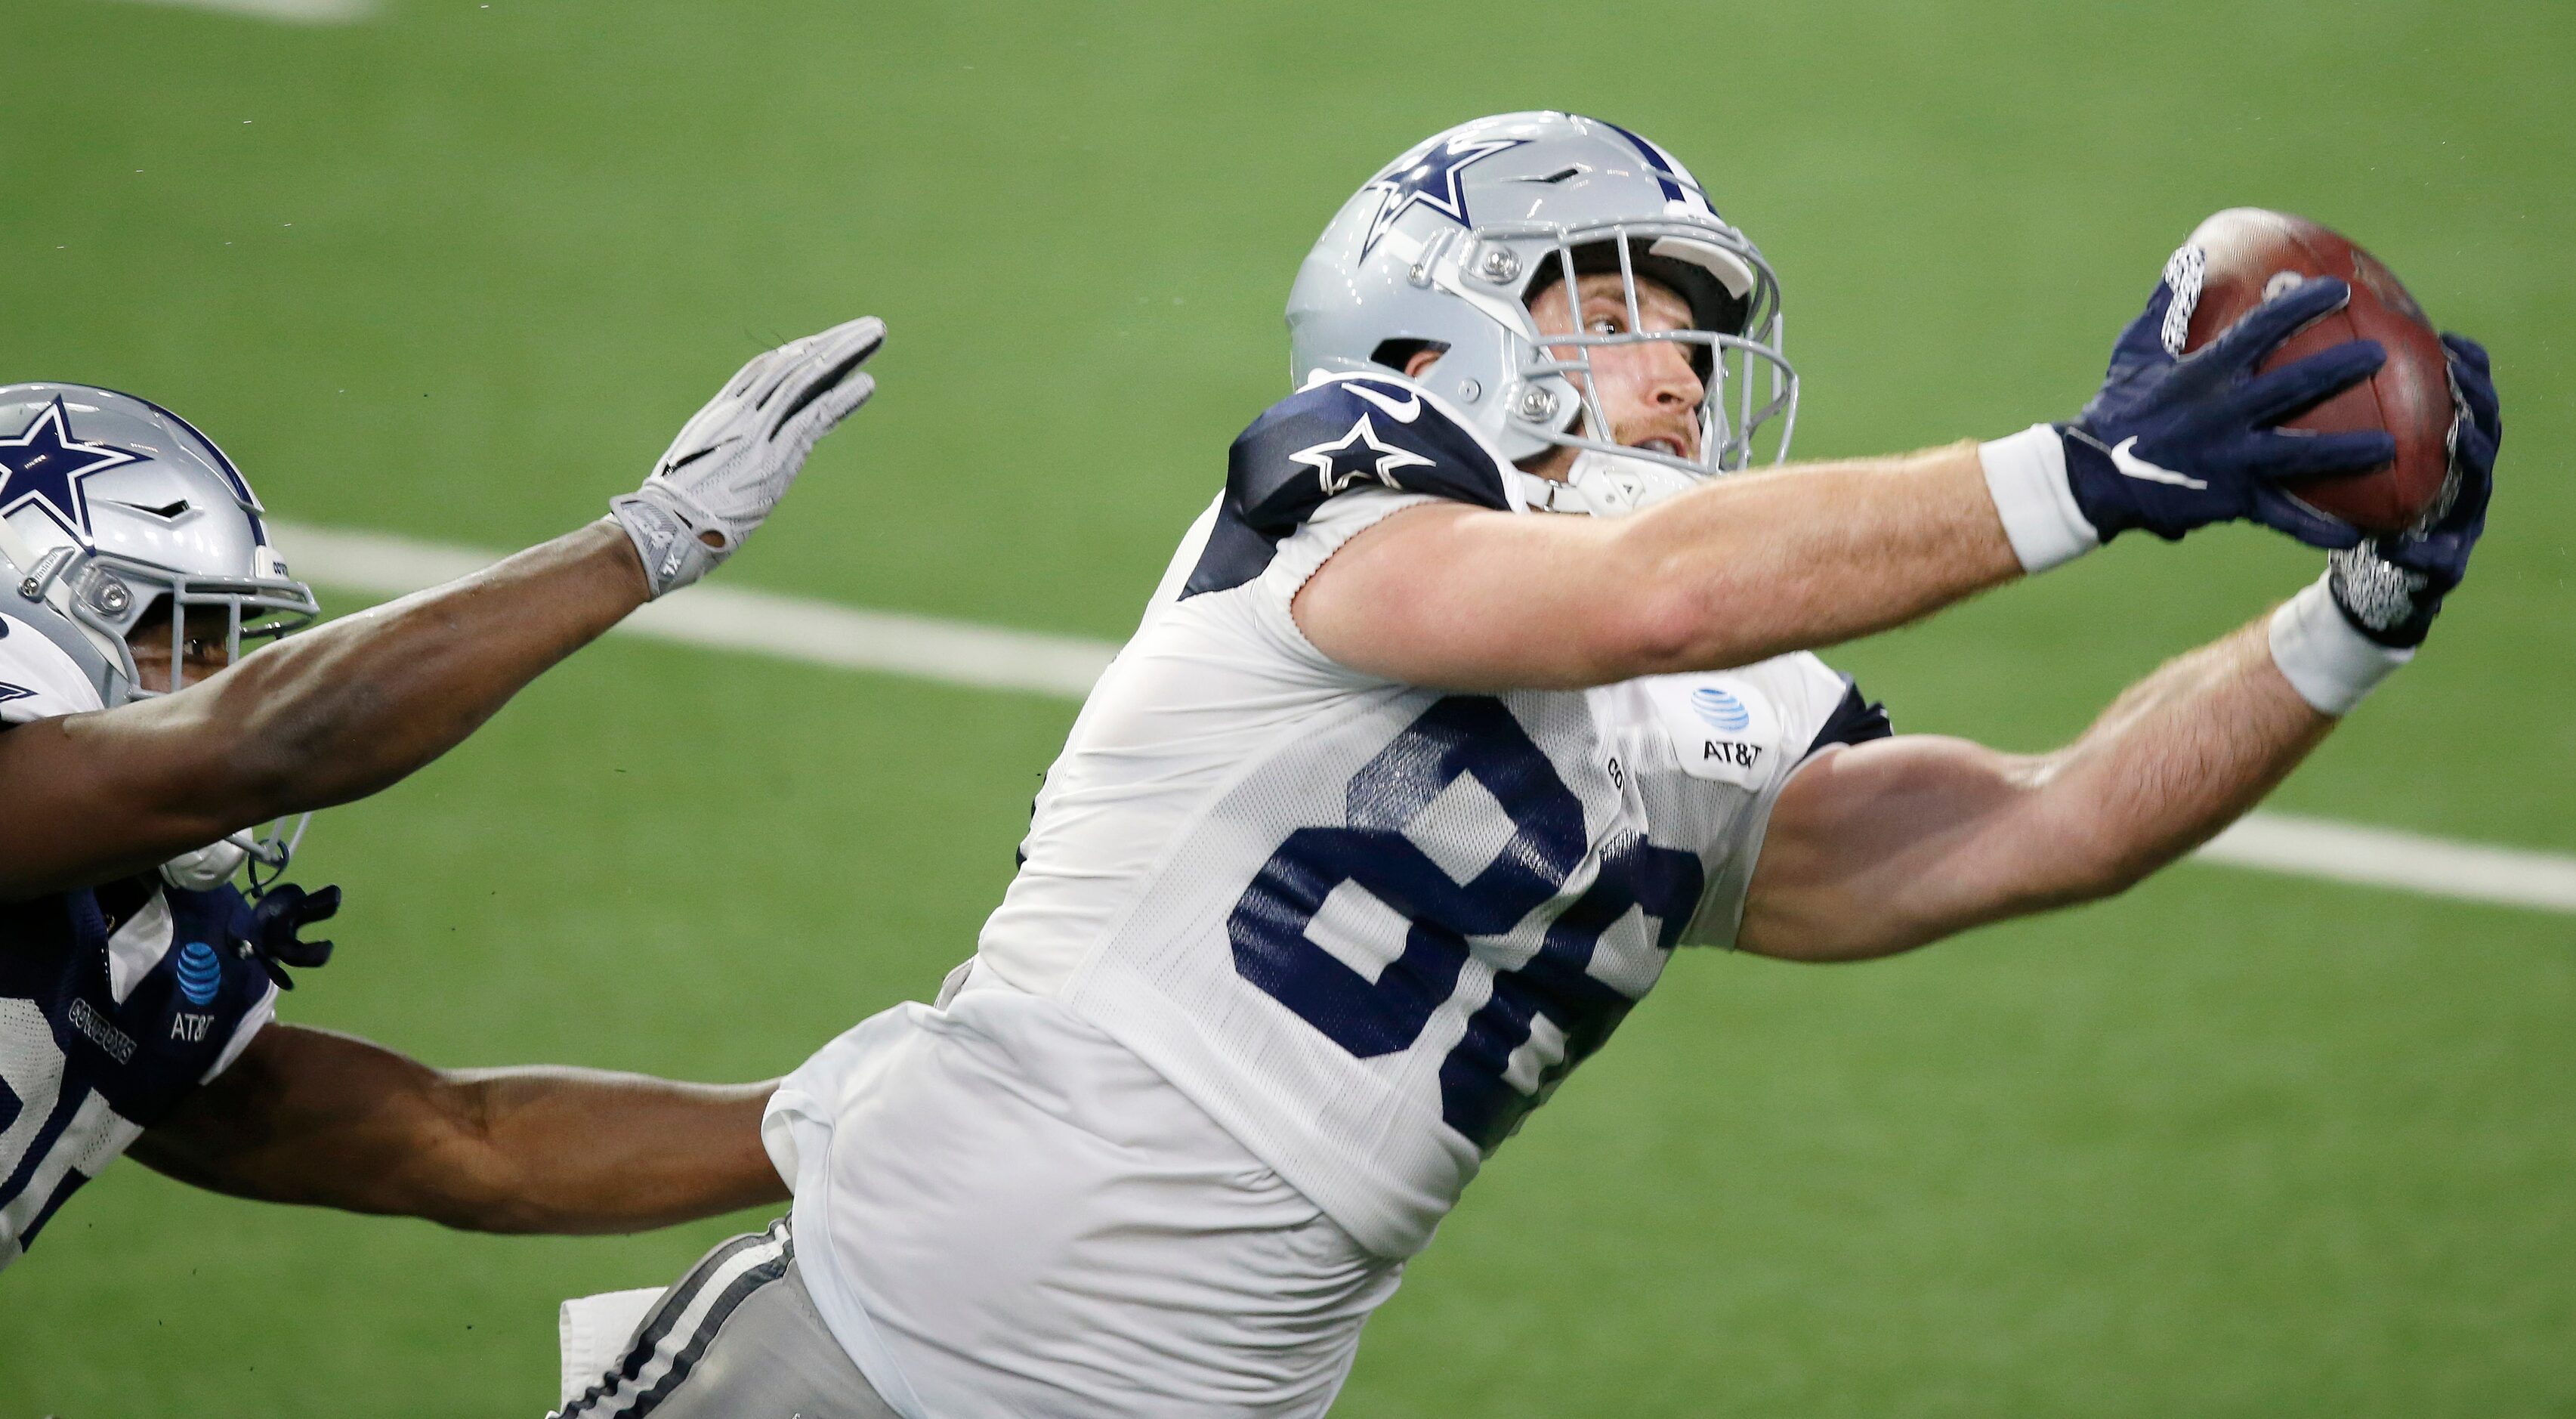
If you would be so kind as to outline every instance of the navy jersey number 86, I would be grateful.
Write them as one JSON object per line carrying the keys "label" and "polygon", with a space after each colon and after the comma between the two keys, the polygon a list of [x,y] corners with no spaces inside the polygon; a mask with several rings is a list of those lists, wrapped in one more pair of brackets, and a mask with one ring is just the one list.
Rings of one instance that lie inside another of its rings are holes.
{"label": "navy jersey number 86", "polygon": [[[1491,696],[1450,696],[1437,701],[1348,780],[1344,826],[1300,828],[1282,842],[1240,897],[1228,920],[1236,971],[1356,1057],[1369,1058],[1408,1048],[1455,988],[1475,938],[1501,936],[1562,891],[1586,855],[1582,804],[1507,708]],[[1440,1069],[1444,1121],[1486,1152],[1498,1145],[1557,1080],[1604,1042],[1634,1001],[1587,972],[1601,935],[1633,908],[1656,920],[1656,947],[1670,950],[1702,894],[1698,857],[1626,835],[1604,846],[1596,881],[1546,928],[1540,949],[1525,964],[1496,973],[1490,995]],[[1459,883],[1404,833],[1405,824],[1463,775],[1471,775],[1500,806],[1514,829],[1509,842],[1475,878]],[[1309,939],[1306,929],[1333,890],[1354,883],[1409,921],[1403,951],[1372,980]],[[1514,1064],[1527,1046],[1535,1063]]]}

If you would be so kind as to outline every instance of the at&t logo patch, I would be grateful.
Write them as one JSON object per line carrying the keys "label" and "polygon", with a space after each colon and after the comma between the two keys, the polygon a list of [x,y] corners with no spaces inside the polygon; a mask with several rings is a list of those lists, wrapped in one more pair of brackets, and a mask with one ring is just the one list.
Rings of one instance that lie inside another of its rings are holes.
{"label": "at&t logo patch", "polygon": [[219,957],[210,946],[201,942],[191,942],[179,953],[176,974],[181,993],[189,1003],[200,1006],[210,1005],[215,999],[221,984],[221,969]]}
{"label": "at&t logo patch", "polygon": [[1703,686],[1691,691],[1690,702],[1699,717],[1711,727],[1728,734],[1741,733],[1749,727],[1752,715],[1743,702],[1726,690],[1715,686]]}
{"label": "at&t logo patch", "polygon": [[1757,685],[1737,675],[1668,676],[1650,682],[1650,691],[1682,772],[1692,777],[1756,789],[1773,764],[1780,736],[1778,712]]}

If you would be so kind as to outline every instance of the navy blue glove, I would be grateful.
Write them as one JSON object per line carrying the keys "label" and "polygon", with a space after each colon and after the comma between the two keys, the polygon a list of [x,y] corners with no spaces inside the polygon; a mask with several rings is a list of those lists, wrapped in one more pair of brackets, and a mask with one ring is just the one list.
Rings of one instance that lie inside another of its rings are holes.
{"label": "navy blue glove", "polygon": [[262,895],[236,928],[279,989],[295,988],[282,966],[309,968],[326,965],[335,946],[331,940],[304,941],[297,938],[301,928],[332,918],[340,907],[341,891],[332,885],[311,893],[293,884],[277,884]]}
{"label": "navy blue glove", "polygon": [[2444,338],[2456,412],[2450,439],[2450,473],[2439,498],[2419,525],[2400,535],[2376,539],[2330,555],[2329,590],[2338,609],[2358,631],[2381,645],[2402,649],[2422,644],[2446,594],[2463,580],[2470,555],[2483,530],[2501,432],[2500,408],[2484,347],[2463,336],[2447,333]]}
{"label": "navy blue glove", "polygon": [[2284,340],[2349,301],[2349,286],[2335,278],[2312,279],[2256,308],[2201,350],[2178,358],[2186,318],[2169,322],[2179,282],[2197,298],[2199,267],[2183,258],[2189,247],[2169,267],[2143,313],[2117,340],[2104,384],[2072,425],[2061,425],[2069,491],[2102,542],[2131,527],[2171,540],[2210,523],[2248,518],[2325,549],[2353,547],[2361,538],[2356,529],[2304,506],[2275,486],[2279,479],[2363,471],[2388,464],[2396,453],[2391,436],[2379,431],[2320,434],[2280,431],[2273,427],[2373,374],[2386,359],[2378,341],[2351,341],[2260,375],[2255,367]]}

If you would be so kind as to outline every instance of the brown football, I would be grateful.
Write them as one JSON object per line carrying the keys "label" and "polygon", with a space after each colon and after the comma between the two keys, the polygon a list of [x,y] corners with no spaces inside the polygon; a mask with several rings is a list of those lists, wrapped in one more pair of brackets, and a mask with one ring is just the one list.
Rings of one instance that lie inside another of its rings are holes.
{"label": "brown football", "polygon": [[2350,304],[2288,339],[2262,363],[2267,370],[2353,339],[2377,339],[2387,351],[2387,361],[2373,377],[2326,400],[2281,427],[2326,432],[2385,429],[2397,442],[2394,464],[2358,475],[2290,480],[2283,487],[2305,504],[2371,533],[2399,532],[2414,524],[2438,497],[2448,472],[2447,440],[2453,418],[2444,347],[2420,307],[2387,267],[2344,236],[2305,218],[2255,207],[2222,211],[2204,221],[2188,239],[2207,259],[2203,287],[2189,321],[2185,350],[2197,350],[2266,298],[2296,284],[2290,277],[2336,276],[2352,287]]}

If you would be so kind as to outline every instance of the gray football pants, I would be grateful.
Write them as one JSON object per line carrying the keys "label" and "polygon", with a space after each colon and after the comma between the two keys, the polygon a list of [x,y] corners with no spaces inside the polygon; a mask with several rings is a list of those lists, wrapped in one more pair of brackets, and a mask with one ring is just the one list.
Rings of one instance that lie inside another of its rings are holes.
{"label": "gray football pants", "polygon": [[900,1419],[859,1372],[820,1315],[797,1268],[787,1220],[781,1219],[765,1232],[734,1237],[714,1248],[655,1303],[630,1339],[620,1361],[582,1396],[558,1412],[560,1419],[873,1419]]}

